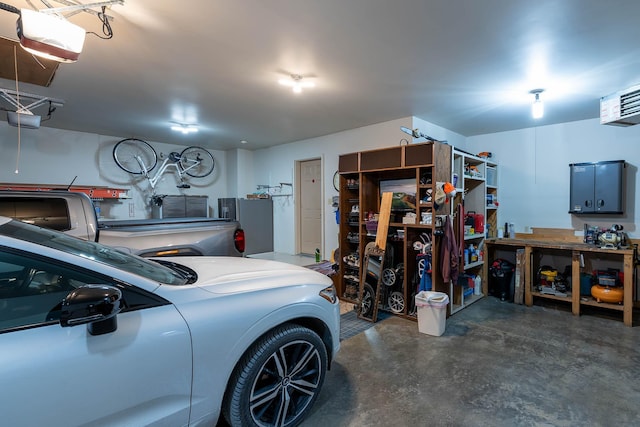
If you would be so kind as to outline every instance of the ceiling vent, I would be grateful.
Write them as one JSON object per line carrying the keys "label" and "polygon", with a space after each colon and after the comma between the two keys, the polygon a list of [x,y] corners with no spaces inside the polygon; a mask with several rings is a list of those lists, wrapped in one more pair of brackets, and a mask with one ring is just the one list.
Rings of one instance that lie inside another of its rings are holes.
{"label": "ceiling vent", "polygon": [[600,103],[600,120],[602,124],[621,126],[632,126],[640,123],[640,84],[622,91],[617,92],[611,95],[601,98]]}

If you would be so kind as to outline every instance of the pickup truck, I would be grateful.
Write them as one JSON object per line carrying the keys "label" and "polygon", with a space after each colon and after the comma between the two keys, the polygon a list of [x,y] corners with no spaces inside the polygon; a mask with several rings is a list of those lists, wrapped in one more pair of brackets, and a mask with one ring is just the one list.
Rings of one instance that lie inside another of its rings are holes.
{"label": "pickup truck", "polygon": [[0,194],[0,215],[13,218],[43,227],[61,231],[82,239],[99,242],[141,256],[190,256],[194,255],[221,256],[242,256],[245,248],[244,232],[238,222],[225,219],[195,218],[149,219],[115,221],[99,221],[92,201],[85,193],[62,191],[18,191],[2,190]]}

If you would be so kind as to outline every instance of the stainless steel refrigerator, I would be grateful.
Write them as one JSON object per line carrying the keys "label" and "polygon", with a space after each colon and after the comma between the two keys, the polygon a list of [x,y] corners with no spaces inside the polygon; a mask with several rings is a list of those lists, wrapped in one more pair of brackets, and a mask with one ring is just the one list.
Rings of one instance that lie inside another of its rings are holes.
{"label": "stainless steel refrigerator", "polygon": [[237,219],[245,232],[246,246],[245,255],[249,255],[267,252],[273,252],[274,245],[273,218],[273,203],[272,199],[248,199],[222,198],[218,200],[218,208],[219,216],[223,218]]}

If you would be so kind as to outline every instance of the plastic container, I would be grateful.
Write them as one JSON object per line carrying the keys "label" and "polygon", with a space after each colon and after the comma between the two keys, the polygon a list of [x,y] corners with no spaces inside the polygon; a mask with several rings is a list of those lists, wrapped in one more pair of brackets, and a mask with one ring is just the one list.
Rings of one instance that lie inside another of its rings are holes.
{"label": "plastic container", "polygon": [[489,268],[489,294],[498,297],[503,301],[513,301],[514,293],[511,287],[512,280],[515,270],[515,265],[507,260],[501,259],[495,259]]}
{"label": "plastic container", "polygon": [[419,332],[434,336],[440,336],[444,333],[446,326],[446,309],[449,302],[449,298],[447,294],[440,292],[426,291],[422,291],[415,295],[415,303],[417,308],[417,312]]}
{"label": "plastic container", "polygon": [[474,279],[474,294],[477,295],[481,295],[482,293],[482,288],[481,290],[482,284],[482,280],[480,275],[476,275]]}

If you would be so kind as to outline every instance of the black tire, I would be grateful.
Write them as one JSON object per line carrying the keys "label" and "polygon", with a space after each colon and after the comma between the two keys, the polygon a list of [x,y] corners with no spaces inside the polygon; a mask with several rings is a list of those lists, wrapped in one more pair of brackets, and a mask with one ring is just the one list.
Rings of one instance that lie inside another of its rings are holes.
{"label": "black tire", "polygon": [[215,161],[212,154],[207,150],[201,147],[191,146],[181,152],[180,164],[186,174],[192,177],[199,178],[205,177],[211,174],[215,167]]}
{"label": "black tire", "polygon": [[243,357],[234,371],[226,391],[222,409],[224,417],[231,426],[285,426],[290,427],[298,425],[306,416],[316,400],[324,381],[328,360],[326,349],[320,337],[310,329],[297,325],[285,324],[268,333],[255,343]]}
{"label": "black tire", "polygon": [[114,160],[119,167],[125,171],[132,174],[140,175],[146,173],[138,160],[142,161],[147,172],[151,171],[157,164],[157,153],[150,144],[142,140],[134,138],[128,138],[120,141],[115,145],[112,153]]}
{"label": "black tire", "polygon": [[367,318],[372,317],[374,302],[374,291],[373,287],[369,284],[365,283],[363,288],[363,292],[362,297],[360,303],[360,315]]}

